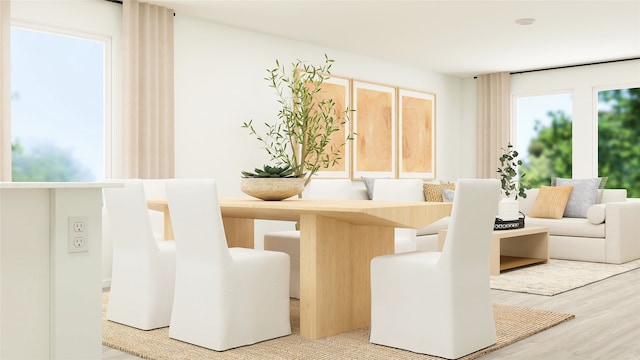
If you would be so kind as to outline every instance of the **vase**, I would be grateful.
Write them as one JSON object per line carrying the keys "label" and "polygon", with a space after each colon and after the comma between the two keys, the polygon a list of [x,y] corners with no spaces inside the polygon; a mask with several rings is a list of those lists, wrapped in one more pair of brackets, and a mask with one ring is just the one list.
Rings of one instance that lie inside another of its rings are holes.
{"label": "vase", "polygon": [[519,217],[519,205],[518,201],[512,198],[505,197],[500,200],[498,207],[498,216],[501,220],[508,221],[517,220]]}
{"label": "vase", "polygon": [[241,185],[241,191],[248,195],[262,200],[273,201],[279,201],[301,193],[304,189],[305,185],[305,178],[242,178]]}

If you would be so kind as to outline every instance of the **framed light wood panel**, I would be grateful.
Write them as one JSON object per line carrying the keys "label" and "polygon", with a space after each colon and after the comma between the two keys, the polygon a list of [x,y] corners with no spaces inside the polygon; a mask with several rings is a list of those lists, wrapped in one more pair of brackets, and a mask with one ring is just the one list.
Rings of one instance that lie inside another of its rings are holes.
{"label": "framed light wood panel", "polygon": [[404,89],[400,88],[398,92],[398,137],[399,141],[398,152],[398,178],[416,178],[431,179],[435,178],[436,165],[435,146],[435,128],[436,124],[435,113],[435,94]]}
{"label": "framed light wood panel", "polygon": [[353,145],[353,178],[358,179],[363,176],[372,177],[396,177],[396,89],[390,86],[353,80],[353,102],[355,111],[352,115],[354,136]]}
{"label": "framed light wood panel", "polygon": [[[351,112],[348,121],[342,129],[332,133],[329,143],[329,149],[336,149],[339,154],[339,159],[337,163],[330,165],[327,169],[322,169],[315,174],[320,178],[351,178],[351,145],[348,139],[351,132]],[[332,99],[335,105],[337,122],[342,123],[345,119],[345,109],[351,109],[351,80],[347,78],[333,76],[323,81],[320,92],[316,96],[317,101]]]}

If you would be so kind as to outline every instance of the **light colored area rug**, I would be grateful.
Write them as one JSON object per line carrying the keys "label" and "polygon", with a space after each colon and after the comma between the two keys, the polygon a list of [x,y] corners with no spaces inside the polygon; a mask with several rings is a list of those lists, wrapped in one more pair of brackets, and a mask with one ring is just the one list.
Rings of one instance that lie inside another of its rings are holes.
{"label": "light colored area rug", "polygon": [[503,290],[541,295],[552,296],[602,280],[629,271],[640,268],[640,259],[622,264],[609,264],[551,259],[547,263],[525,267],[503,272],[499,275],[491,276],[490,283],[492,289]]}
{"label": "light colored area rug", "polygon": [[[213,351],[169,338],[167,328],[144,331],[105,320],[108,293],[103,293],[103,344],[145,359],[164,360],[209,359],[252,359],[269,360],[284,359],[331,360],[362,359],[377,360],[400,359],[442,359],[398,349],[371,344],[368,340],[368,327],[317,340],[307,339],[299,335],[299,300],[291,299],[291,313],[292,335],[222,352]],[[475,359],[487,353],[501,348],[571,319],[574,315],[541,310],[494,304],[494,317],[496,322],[497,344],[461,358],[465,360]]]}

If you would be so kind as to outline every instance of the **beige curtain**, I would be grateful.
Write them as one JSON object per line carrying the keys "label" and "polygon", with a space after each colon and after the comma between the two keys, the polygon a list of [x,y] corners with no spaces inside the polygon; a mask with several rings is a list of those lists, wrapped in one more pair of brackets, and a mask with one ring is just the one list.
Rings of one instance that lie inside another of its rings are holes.
{"label": "beige curtain", "polygon": [[0,0],[0,181],[11,181],[12,176],[11,173],[11,86],[10,81],[11,77],[10,68],[10,1]]}
{"label": "beige curtain", "polygon": [[132,0],[124,0],[123,5],[124,41],[124,102],[123,126],[124,144],[123,158],[124,165],[123,174],[125,178],[174,178],[174,116],[173,41],[173,10]]}
{"label": "beige curtain", "polygon": [[477,94],[478,98],[477,105],[477,178],[497,178],[498,159],[501,154],[501,148],[506,148],[510,141],[510,77],[509,73],[504,72],[492,74],[479,75],[477,79]]}

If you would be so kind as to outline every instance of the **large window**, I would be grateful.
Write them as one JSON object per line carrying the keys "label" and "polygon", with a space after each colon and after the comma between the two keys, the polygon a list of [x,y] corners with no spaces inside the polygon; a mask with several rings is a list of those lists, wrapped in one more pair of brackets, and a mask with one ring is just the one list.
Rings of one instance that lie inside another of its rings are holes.
{"label": "large window", "polygon": [[572,95],[568,93],[546,95],[517,97],[515,101],[516,111],[517,142],[515,145],[524,163],[520,170],[526,174],[526,179],[532,186],[537,188],[542,185],[549,185],[554,177],[572,178]]}
{"label": "large window", "polygon": [[608,177],[607,188],[623,188],[628,190],[628,197],[640,197],[640,87],[598,91],[598,175]]}
{"label": "large window", "polygon": [[12,181],[92,181],[104,179],[109,174],[105,174],[105,112],[106,64],[106,42],[94,39],[55,33],[48,31],[34,30],[15,26],[11,28],[12,136]]}

